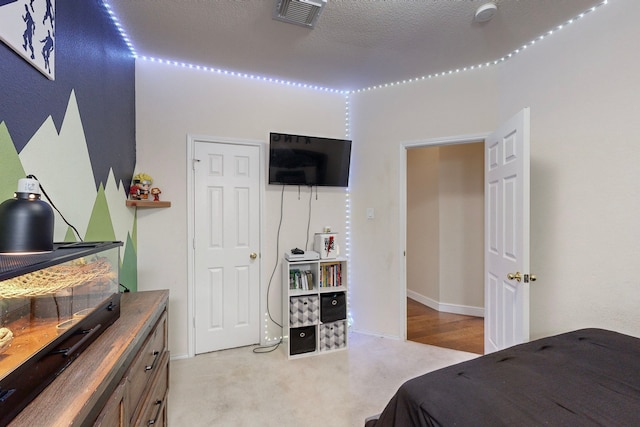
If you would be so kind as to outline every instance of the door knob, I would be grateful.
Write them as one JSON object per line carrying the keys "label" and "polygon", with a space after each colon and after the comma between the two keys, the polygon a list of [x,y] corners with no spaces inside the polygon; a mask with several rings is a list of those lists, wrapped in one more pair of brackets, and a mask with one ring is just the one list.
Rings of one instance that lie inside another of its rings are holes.
{"label": "door knob", "polygon": [[521,282],[522,277],[520,272],[516,272],[515,274],[513,273],[509,273],[506,277],[510,280],[514,280],[514,278],[517,282]]}
{"label": "door knob", "polygon": [[525,274],[524,276],[519,272],[514,273],[509,273],[506,277],[510,280],[514,280],[514,279],[518,282],[524,281],[524,283],[534,282],[538,279],[535,275],[531,274]]}
{"label": "door knob", "polygon": [[257,258],[257,254],[254,252],[253,252],[250,254],[250,258],[253,260]]}

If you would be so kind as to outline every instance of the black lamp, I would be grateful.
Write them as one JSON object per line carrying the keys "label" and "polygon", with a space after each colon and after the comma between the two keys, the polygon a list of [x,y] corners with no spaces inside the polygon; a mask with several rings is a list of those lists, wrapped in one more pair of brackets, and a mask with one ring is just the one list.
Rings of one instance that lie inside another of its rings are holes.
{"label": "black lamp", "polygon": [[41,252],[49,252],[53,250],[53,240],[54,218],[53,211],[50,205],[40,199],[41,194],[39,182],[35,179],[29,178],[23,178],[18,181],[18,188],[13,198],[5,201],[0,205],[0,254],[29,254]]}

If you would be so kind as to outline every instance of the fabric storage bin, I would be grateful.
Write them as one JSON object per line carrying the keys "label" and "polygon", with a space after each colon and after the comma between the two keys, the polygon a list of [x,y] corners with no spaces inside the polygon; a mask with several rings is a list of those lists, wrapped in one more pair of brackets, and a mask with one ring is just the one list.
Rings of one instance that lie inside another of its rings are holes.
{"label": "fabric storage bin", "polygon": [[321,324],[319,332],[320,346],[320,351],[334,350],[346,347],[347,333],[346,320],[342,320],[336,322]]}
{"label": "fabric storage bin", "polygon": [[318,324],[319,312],[319,300],[318,295],[306,295],[304,296],[298,296],[290,297],[290,302],[289,306],[290,312],[290,327],[298,327]]}
{"label": "fabric storage bin", "polygon": [[305,326],[307,327],[293,328],[290,329],[289,338],[290,355],[302,354],[316,351],[316,326]]}
{"label": "fabric storage bin", "polygon": [[321,302],[321,310],[320,315],[322,324],[346,319],[346,296],[344,292],[338,292],[336,293],[332,293],[322,294],[320,298]]}

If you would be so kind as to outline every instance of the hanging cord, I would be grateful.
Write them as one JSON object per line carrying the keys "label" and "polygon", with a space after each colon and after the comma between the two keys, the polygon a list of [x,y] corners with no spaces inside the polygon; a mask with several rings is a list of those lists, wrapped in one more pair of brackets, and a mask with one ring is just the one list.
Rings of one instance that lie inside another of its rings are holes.
{"label": "hanging cord", "polygon": [[[284,193],[285,185],[283,185],[281,194],[280,215],[279,225],[278,225],[276,241],[276,261],[268,283],[267,294],[267,312],[270,320],[276,325],[281,328],[281,336],[283,332],[283,326],[273,319],[269,306],[269,297],[272,281],[279,263],[279,243],[281,227],[283,219]],[[269,346],[261,346],[255,347],[252,351],[257,354],[272,352],[277,349],[282,342],[282,337],[277,343]]]}
{"label": "hanging cord", "polygon": [[313,190],[313,186],[310,186],[309,204],[308,215],[308,220],[306,237],[305,250],[306,251],[308,250],[309,238],[310,227],[311,217],[311,209]]}
{"label": "hanging cord", "polygon": [[25,178],[35,179],[39,184],[41,190],[43,194],[49,203],[58,213],[63,220],[76,234],[80,242],[84,242],[80,235],[78,231],[73,225],[68,222],[64,216],[60,211],[54,204],[51,199],[46,192],[44,188],[41,184],[40,182],[35,175],[30,174]]}

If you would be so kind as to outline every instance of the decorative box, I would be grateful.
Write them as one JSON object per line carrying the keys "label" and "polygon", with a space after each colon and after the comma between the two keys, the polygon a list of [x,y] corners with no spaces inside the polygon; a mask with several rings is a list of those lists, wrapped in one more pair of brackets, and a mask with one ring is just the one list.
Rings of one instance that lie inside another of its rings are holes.
{"label": "decorative box", "polygon": [[334,350],[344,348],[347,342],[347,335],[346,320],[336,321],[336,322],[321,324],[319,331],[320,351]]}
{"label": "decorative box", "polygon": [[321,301],[321,322],[324,323],[334,322],[334,321],[346,319],[346,314],[347,310],[346,305],[346,296],[344,292],[336,292],[334,293],[322,294],[320,299]]}
{"label": "decorative box", "polygon": [[291,328],[289,338],[290,354],[293,355],[307,353],[316,351],[316,326],[305,326],[307,327]]}
{"label": "decorative box", "polygon": [[314,250],[320,254],[320,259],[335,259],[339,254],[339,247],[337,243],[337,233],[316,233],[314,237]]}
{"label": "decorative box", "polygon": [[317,295],[308,295],[304,296],[300,296],[290,297],[290,327],[298,327],[318,324],[319,314],[319,300]]}

